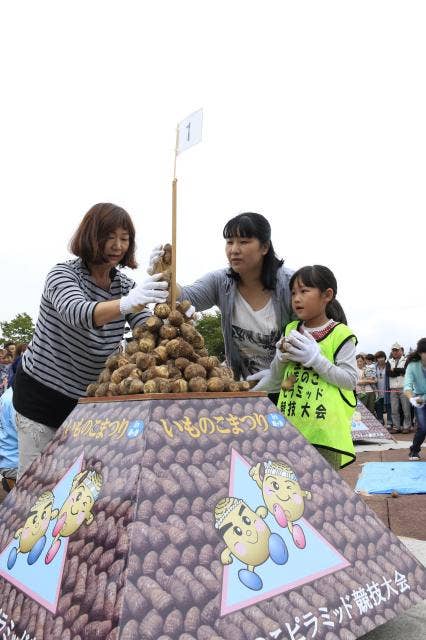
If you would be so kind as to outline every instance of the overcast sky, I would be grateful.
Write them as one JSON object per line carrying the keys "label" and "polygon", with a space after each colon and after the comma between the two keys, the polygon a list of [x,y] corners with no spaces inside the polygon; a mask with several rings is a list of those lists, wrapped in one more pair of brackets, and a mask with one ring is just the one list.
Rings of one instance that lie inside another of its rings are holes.
{"label": "overcast sky", "polygon": [[211,270],[225,266],[223,226],[229,218],[245,210],[262,212],[271,222],[275,251],[293,268],[315,263],[328,265],[337,276],[340,300],[363,351],[388,350],[396,339],[407,348],[426,334],[425,268],[426,82],[426,6],[424,1],[362,1],[185,1],[32,0],[0,3],[0,122],[1,230],[1,321],[8,320],[25,311],[35,320],[46,273],[55,263],[68,258],[67,243],[84,213],[96,202],[112,201],[128,209],[136,223],[139,267],[132,277],[141,281],[152,246],[171,240],[171,185],[176,123],[197,109],[204,108],[203,142],[178,157],[178,229],[177,280],[184,284]]}

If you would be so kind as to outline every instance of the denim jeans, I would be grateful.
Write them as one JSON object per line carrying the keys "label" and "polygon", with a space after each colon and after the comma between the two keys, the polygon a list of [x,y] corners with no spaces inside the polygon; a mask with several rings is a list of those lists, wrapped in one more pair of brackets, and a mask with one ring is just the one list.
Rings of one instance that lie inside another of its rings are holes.
{"label": "denim jeans", "polygon": [[377,419],[383,424],[384,424],[384,397],[380,397],[376,400],[375,407],[375,411]]}
{"label": "denim jeans", "polygon": [[420,407],[416,407],[415,410],[418,424],[417,428],[410,451],[411,455],[415,455],[419,454],[421,446],[426,438],[426,404],[424,404]]}

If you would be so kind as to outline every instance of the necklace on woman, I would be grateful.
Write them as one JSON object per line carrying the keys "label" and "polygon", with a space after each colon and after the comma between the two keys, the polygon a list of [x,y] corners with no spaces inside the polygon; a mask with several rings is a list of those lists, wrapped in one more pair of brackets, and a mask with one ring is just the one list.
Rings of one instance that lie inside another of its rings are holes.
{"label": "necklace on woman", "polygon": [[107,291],[109,291],[111,286],[111,280],[109,276],[106,278],[101,278],[93,277],[93,279],[95,283],[98,287],[103,289]]}

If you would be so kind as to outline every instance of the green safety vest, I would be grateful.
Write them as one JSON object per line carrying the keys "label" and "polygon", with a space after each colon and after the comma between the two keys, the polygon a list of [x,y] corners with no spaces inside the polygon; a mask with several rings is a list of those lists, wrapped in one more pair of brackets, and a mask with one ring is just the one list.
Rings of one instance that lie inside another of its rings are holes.
{"label": "green safety vest", "polygon": [[[307,368],[300,364],[290,361],[285,368],[284,380],[291,376],[297,378],[291,390],[282,389],[280,393],[277,406],[285,417],[297,428],[312,445],[342,454],[340,465],[342,468],[355,460],[355,452],[351,434],[351,425],[352,417],[356,404],[356,397],[353,390],[342,389],[324,380],[311,368]],[[322,354],[331,362],[335,363],[335,358],[342,345],[349,340],[357,341],[356,337],[346,325],[338,322],[326,337],[317,341]],[[293,321],[286,325],[283,334],[288,335],[292,329],[298,329],[302,321]]]}

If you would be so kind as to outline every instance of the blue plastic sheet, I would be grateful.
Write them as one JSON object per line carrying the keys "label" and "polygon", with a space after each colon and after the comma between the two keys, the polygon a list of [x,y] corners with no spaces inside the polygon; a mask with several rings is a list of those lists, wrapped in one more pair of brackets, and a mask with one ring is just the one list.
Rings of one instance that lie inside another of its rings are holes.
{"label": "blue plastic sheet", "polygon": [[426,462],[373,462],[364,464],[362,472],[356,484],[355,491],[360,493],[379,494],[390,494],[394,492],[401,494],[415,494],[426,493]]}

